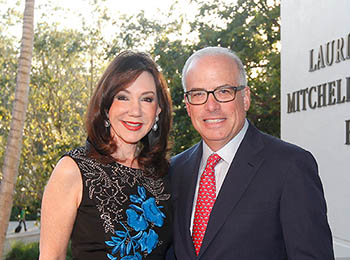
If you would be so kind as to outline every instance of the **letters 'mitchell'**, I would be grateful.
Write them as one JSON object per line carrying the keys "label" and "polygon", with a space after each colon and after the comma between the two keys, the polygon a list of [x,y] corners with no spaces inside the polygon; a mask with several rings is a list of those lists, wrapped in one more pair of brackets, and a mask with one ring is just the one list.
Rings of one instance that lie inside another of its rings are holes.
{"label": "letters 'mitchell'", "polygon": [[292,113],[304,111],[308,109],[314,109],[329,106],[341,104],[346,102],[350,102],[350,76],[343,79],[339,79],[331,81],[307,88],[298,90],[291,93],[287,93],[287,113]]}
{"label": "letters 'mitchell'", "polygon": [[345,123],[345,136],[346,134],[345,139],[346,139],[345,143],[346,145],[350,145],[350,120],[346,120]]}

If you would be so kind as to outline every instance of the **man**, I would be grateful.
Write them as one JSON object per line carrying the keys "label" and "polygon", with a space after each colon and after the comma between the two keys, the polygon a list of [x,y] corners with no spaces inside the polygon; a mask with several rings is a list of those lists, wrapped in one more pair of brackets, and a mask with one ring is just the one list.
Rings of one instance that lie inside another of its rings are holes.
{"label": "man", "polygon": [[245,117],[250,105],[250,90],[247,86],[244,68],[239,58],[230,50],[219,47],[209,47],[198,51],[189,58],[184,66],[182,79],[185,92],[186,109],[194,127],[199,133],[203,140],[191,148],[172,158],[170,172],[172,183],[174,210],[174,244],[175,254],[178,260],[196,259],[207,260],[226,259],[231,260],[301,260],[305,259],[326,260],[334,259],[331,234],[327,220],[325,200],[316,162],[311,153],[296,146],[260,132]]}

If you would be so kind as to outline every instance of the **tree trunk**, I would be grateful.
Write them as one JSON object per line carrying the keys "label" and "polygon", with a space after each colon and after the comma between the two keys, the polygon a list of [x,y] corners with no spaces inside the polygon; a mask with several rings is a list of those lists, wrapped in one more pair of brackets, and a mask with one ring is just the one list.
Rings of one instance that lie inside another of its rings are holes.
{"label": "tree trunk", "polygon": [[28,101],[30,75],[33,47],[34,25],[34,4],[35,0],[26,0],[23,21],[23,30],[21,44],[20,55],[18,63],[18,68],[16,81],[15,98],[13,104],[12,116],[9,135],[8,134],[7,145],[5,153],[2,176],[0,186],[0,260],[2,258],[5,239],[12,207],[14,190],[18,173],[19,164],[22,144],[22,138]]}

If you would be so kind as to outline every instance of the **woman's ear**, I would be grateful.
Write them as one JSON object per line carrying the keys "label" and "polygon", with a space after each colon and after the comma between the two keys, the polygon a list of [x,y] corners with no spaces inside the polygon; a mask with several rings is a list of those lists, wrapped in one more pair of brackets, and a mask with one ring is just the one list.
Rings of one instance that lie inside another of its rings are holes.
{"label": "woman's ear", "polygon": [[156,114],[158,117],[161,112],[161,109],[159,105],[158,105],[156,113]]}

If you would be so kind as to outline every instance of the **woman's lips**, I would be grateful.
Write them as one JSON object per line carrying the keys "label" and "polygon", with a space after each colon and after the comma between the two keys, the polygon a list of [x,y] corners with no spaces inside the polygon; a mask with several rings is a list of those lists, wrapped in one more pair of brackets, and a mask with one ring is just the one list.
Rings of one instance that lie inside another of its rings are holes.
{"label": "woman's lips", "polygon": [[135,131],[139,130],[142,126],[143,124],[138,122],[124,121],[122,121],[122,123],[128,130]]}

